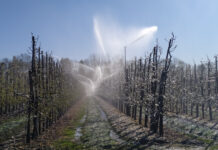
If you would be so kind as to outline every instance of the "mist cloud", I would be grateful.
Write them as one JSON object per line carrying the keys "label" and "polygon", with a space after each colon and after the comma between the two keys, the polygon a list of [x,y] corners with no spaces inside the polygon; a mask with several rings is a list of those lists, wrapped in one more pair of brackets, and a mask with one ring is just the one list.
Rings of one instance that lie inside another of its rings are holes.
{"label": "mist cloud", "polygon": [[127,46],[127,58],[131,58],[135,56],[144,56],[145,52],[149,47],[153,40],[156,32],[157,32],[158,28],[157,26],[145,27],[124,27],[111,20],[110,21],[98,16],[94,16],[93,20],[94,30],[98,52],[103,55],[108,55],[112,57],[115,56],[123,56],[123,50],[124,46]]}

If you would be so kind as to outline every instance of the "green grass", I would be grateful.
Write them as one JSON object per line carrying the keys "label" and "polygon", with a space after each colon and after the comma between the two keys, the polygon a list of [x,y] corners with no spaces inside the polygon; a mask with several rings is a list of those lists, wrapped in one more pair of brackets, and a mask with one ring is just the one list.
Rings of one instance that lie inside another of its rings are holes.
{"label": "green grass", "polygon": [[55,149],[58,149],[63,150],[61,149],[66,150],[76,150],[81,149],[84,147],[82,145],[69,140],[63,139],[56,141],[54,147],[55,145]]}
{"label": "green grass", "polygon": [[76,150],[84,148],[82,144],[75,141],[74,140],[76,128],[79,126],[81,126],[81,122],[80,121],[84,115],[85,113],[85,109],[86,108],[82,107],[76,117],[74,121],[73,119],[70,123],[70,125],[64,128],[62,133],[61,138],[60,138],[54,142],[54,145],[55,149],[72,150]]}
{"label": "green grass", "polygon": [[196,136],[192,134],[185,134],[191,138],[195,138],[197,140],[202,142],[206,144],[209,144],[213,142],[213,140],[209,139],[201,138],[203,137]]}
{"label": "green grass", "polygon": [[15,117],[17,118],[12,118],[6,121],[1,123],[0,126],[0,142],[2,142],[10,138],[12,138],[10,137],[18,134],[23,130],[24,130],[25,125],[26,121],[26,117]]}
{"label": "green grass", "polygon": [[217,150],[218,149],[218,145],[214,145],[210,147],[209,146],[209,150]]}
{"label": "green grass", "polygon": [[209,144],[214,141],[212,140],[199,137],[197,137],[197,140],[201,141],[207,144]]}

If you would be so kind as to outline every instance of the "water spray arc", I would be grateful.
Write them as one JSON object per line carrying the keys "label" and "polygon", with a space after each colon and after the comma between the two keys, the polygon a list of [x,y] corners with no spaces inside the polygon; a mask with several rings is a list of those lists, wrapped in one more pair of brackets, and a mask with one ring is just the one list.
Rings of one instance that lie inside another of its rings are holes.
{"label": "water spray arc", "polygon": [[105,54],[106,56],[106,53],[102,38],[100,31],[98,22],[96,18],[94,18],[94,32],[96,36],[98,42],[100,46],[104,56]]}
{"label": "water spray arc", "polygon": [[141,30],[135,40],[134,40],[125,46],[124,47],[124,59],[125,63],[124,61],[125,65],[125,71],[126,69],[126,58],[127,60],[126,55],[127,46],[129,46],[144,38],[146,35],[156,32],[158,28],[156,27],[158,26],[153,26],[149,28],[145,28]]}
{"label": "water spray arc", "polygon": [[113,22],[109,22],[103,18],[101,18],[94,16],[93,21],[93,29],[97,44],[99,47],[101,53],[103,57],[109,56],[113,58],[115,55],[115,57],[119,56],[119,57],[123,56],[123,47],[124,45],[128,47],[133,44],[139,41],[145,40],[144,44],[143,42],[133,45],[136,46],[135,49],[136,51],[137,49],[141,51],[143,49],[140,47],[148,46],[148,44],[153,37],[154,33],[156,33],[156,32],[158,28],[157,26],[146,27],[142,28],[132,27],[121,27],[117,24]]}
{"label": "water spray arc", "polygon": [[[100,25],[96,17],[94,17],[93,22],[93,28],[96,39],[97,42],[100,47],[101,52],[100,59],[100,63],[96,66],[92,67],[88,65],[80,63],[75,63],[74,66],[78,66],[74,70],[75,75],[79,81],[83,84],[87,91],[88,96],[89,95],[93,95],[96,91],[96,90],[101,84],[103,82],[108,79],[113,77],[122,70],[123,66],[123,64],[119,64],[113,60],[108,64],[101,63],[102,58],[103,55],[103,59],[104,58],[110,54],[111,54],[111,50],[110,47],[107,47],[108,41],[105,41],[108,39],[104,39],[105,34],[102,29],[99,25]],[[118,38],[118,42],[122,43],[123,44],[116,48],[117,51],[122,50],[122,45],[126,45],[124,47],[124,60],[125,70],[127,63],[126,65],[127,58],[126,53],[127,47],[129,47],[142,39],[146,36],[150,36],[157,31],[157,26],[152,26],[154,27],[144,28],[133,34],[132,35],[131,40],[127,41],[131,41],[126,44],[124,42],[120,42]],[[107,34],[112,34],[111,32]],[[120,51],[121,53],[122,55],[122,51]],[[119,39],[122,40],[124,39]]]}
{"label": "water spray arc", "polygon": [[140,31],[135,40],[134,40],[128,44],[127,43],[128,46],[133,44],[142,39],[147,35],[155,33],[158,29],[158,27],[157,26],[153,26],[151,27],[145,28],[141,30]]}

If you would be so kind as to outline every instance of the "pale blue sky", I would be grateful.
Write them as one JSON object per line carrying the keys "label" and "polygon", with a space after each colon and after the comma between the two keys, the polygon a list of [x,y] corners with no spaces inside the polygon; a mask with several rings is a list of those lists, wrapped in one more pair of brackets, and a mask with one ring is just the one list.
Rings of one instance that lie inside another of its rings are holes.
{"label": "pale blue sky", "polygon": [[42,48],[48,51],[52,51],[55,56],[62,57],[68,57],[74,59],[79,59],[88,57],[94,50],[95,39],[93,29],[93,16],[97,15],[106,18],[112,18],[123,27],[146,26],[158,25],[158,31],[156,35],[162,47],[165,48],[167,44],[164,39],[168,38],[171,32],[174,32],[177,38],[176,42],[178,46],[173,55],[187,62],[193,63],[193,59],[198,63],[202,58],[206,61],[207,55],[212,58],[216,54],[218,54],[218,1],[214,0],[127,0],[43,0],[0,0],[0,58],[11,57],[27,51],[30,46],[30,42],[31,32],[40,37],[39,41],[40,41]]}

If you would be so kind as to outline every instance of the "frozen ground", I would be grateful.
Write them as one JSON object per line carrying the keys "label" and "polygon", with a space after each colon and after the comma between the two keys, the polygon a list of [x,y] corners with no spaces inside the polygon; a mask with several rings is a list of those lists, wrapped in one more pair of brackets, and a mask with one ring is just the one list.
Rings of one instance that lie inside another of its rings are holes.
{"label": "frozen ground", "polygon": [[23,146],[22,142],[18,143],[12,139],[1,144],[3,149],[8,149],[5,147],[10,147],[16,149],[16,147],[20,149],[67,149],[80,149],[91,150],[95,149],[99,150],[104,149],[119,149],[124,150],[150,149],[154,150],[167,149],[176,149],[180,150],[187,149],[195,150],[212,149],[218,149],[217,138],[217,130],[216,125],[207,122],[203,123],[183,116],[177,116],[171,115],[164,118],[165,126],[164,130],[165,134],[163,138],[155,134],[150,134],[148,129],[143,127],[143,125],[138,125],[136,121],[122,113],[121,113],[114,107],[98,96],[91,96],[72,107],[72,109],[66,115],[53,129],[42,136],[28,148]]}

